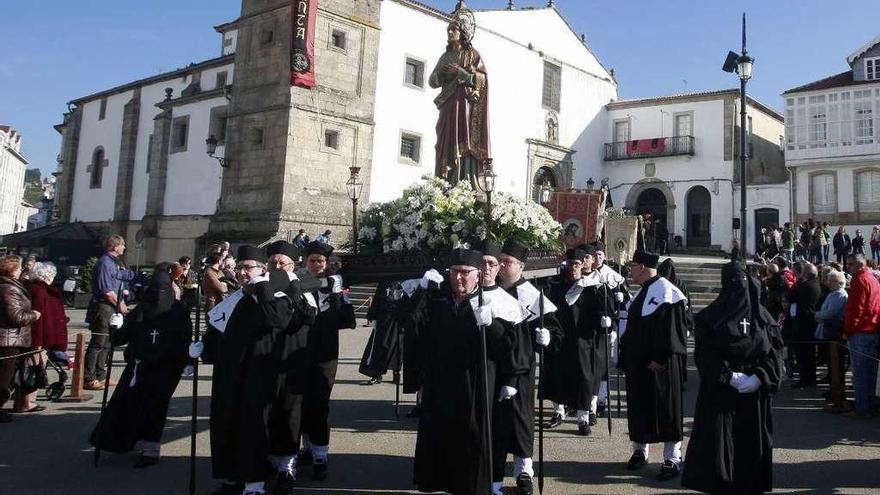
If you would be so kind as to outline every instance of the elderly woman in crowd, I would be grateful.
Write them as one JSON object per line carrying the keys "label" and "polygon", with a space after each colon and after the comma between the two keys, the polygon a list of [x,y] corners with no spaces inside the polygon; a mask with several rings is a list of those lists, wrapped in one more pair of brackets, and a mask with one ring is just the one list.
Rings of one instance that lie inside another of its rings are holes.
{"label": "elderly woman in crowd", "polygon": [[[42,317],[31,325],[32,348],[51,352],[67,353],[68,331],[67,324],[69,320],[64,309],[63,293],[61,289],[52,285],[57,273],[57,268],[50,262],[39,262],[32,267],[30,280],[25,284],[31,296],[32,308],[42,314]],[[17,412],[41,410],[43,408],[36,405],[36,392],[32,392],[26,396],[24,403],[16,403]],[[40,353],[40,359],[45,363],[45,353]]]}
{"label": "elderly woman in crowd", "polygon": [[[827,346],[823,345],[826,349],[822,354],[830,358],[831,354],[828,350],[830,346],[841,340],[844,318],[844,310],[849,296],[845,290],[846,280],[842,271],[832,270],[827,272],[823,278],[823,285],[827,288],[828,292],[821,306],[820,310],[815,313],[815,317],[818,323],[815,336],[818,340],[830,342]],[[840,346],[838,357],[840,374],[845,374],[846,369],[844,365],[846,357],[846,346]]]}
{"label": "elderly woman in crowd", "polygon": [[[31,334],[31,325],[42,317],[39,312],[32,309],[30,295],[18,279],[22,270],[22,258],[16,255],[0,256],[0,408],[10,399],[10,385],[14,373],[17,360],[9,358],[29,349],[32,345]],[[12,417],[6,412],[0,411],[0,422],[10,422]]]}

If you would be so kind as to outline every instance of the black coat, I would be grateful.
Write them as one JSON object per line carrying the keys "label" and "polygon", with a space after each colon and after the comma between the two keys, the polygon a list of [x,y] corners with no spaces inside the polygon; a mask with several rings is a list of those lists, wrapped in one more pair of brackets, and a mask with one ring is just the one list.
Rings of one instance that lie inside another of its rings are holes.
{"label": "black coat", "polygon": [[844,234],[836,233],[833,238],[832,242],[835,254],[846,255],[850,253],[852,247],[852,243],[849,235],[845,233]]}
{"label": "black coat", "polygon": [[822,293],[820,284],[817,279],[806,281],[801,281],[796,285],[792,302],[797,304],[797,308],[793,323],[794,337],[795,340],[805,341],[814,339],[817,322],[815,315],[816,311],[820,309],[820,302]]}

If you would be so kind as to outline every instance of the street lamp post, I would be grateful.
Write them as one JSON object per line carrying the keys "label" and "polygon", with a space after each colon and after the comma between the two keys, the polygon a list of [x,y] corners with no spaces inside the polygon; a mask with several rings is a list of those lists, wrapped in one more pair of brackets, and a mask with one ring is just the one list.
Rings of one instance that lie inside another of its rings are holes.
{"label": "street lamp post", "polygon": [[353,166],[349,168],[350,172],[350,176],[346,184],[348,195],[352,203],[352,224],[353,228],[352,232],[353,238],[353,250],[356,255],[358,252],[358,234],[357,211],[357,205],[363,189],[363,184],[359,179],[359,175],[360,167]]}
{"label": "street lamp post", "polygon": [[746,260],[747,242],[747,204],[746,191],[747,183],[746,179],[747,173],[746,162],[747,156],[746,135],[747,129],[746,102],[746,85],[751,76],[754,59],[747,54],[746,45],[746,18],[744,12],[742,20],[742,54],[730,51],[722,69],[727,72],[736,72],[740,79],[740,200],[741,204],[740,213],[740,251],[741,259]]}
{"label": "street lamp post", "polygon": [[492,169],[492,158],[488,158],[483,161],[481,170],[478,177],[477,186],[486,194],[485,213],[485,223],[488,237],[491,231],[492,221],[492,212],[491,195],[494,190],[496,175]]}

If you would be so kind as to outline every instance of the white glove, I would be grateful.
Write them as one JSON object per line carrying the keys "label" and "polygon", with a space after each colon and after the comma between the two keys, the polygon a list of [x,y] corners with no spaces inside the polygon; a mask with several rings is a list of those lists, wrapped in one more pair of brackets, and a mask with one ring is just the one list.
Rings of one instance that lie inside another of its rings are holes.
{"label": "white glove", "polygon": [[545,347],[549,344],[551,340],[551,336],[549,330],[545,328],[536,328],[535,331],[535,340],[538,345]]}
{"label": "white glove", "polygon": [[515,396],[519,392],[516,388],[508,386],[502,386],[500,391],[498,400],[499,402],[510,399]]}
{"label": "white glove", "polygon": [[729,381],[729,385],[734,388],[738,390],[742,387],[747,377],[744,373],[737,372],[733,372]]}
{"label": "white glove", "polygon": [[193,365],[188,365],[183,369],[182,376],[185,377],[191,377],[194,373],[194,369]]}
{"label": "white glove", "polygon": [[328,281],[332,283],[331,292],[335,294],[342,293],[343,291],[343,278],[339,275],[333,275],[328,277]]}
{"label": "white glove", "polygon": [[482,306],[475,309],[475,314],[476,320],[478,325],[483,326],[487,326],[492,324],[493,319],[492,310],[487,306]]}
{"label": "white glove", "polygon": [[739,393],[744,394],[752,393],[756,391],[761,387],[761,381],[754,375],[750,375],[744,378],[740,387],[736,387]]}
{"label": "white glove", "polygon": [[189,356],[194,359],[196,359],[200,357],[204,349],[204,342],[192,342],[189,347]]}
{"label": "white glove", "polygon": [[124,316],[120,313],[114,313],[110,318],[109,324],[111,328],[116,329],[122,328],[124,321]]}
{"label": "white glove", "polygon": [[622,292],[616,292],[615,295],[615,301],[618,303],[622,303],[624,300],[624,296]]}
{"label": "white glove", "polygon": [[444,281],[443,277],[436,269],[431,269],[426,272],[421,279],[419,284],[422,289],[427,289],[431,281],[439,285]]}
{"label": "white glove", "polygon": [[600,319],[600,327],[604,329],[607,329],[611,327],[611,322],[612,324],[611,318],[608,316],[602,316]]}

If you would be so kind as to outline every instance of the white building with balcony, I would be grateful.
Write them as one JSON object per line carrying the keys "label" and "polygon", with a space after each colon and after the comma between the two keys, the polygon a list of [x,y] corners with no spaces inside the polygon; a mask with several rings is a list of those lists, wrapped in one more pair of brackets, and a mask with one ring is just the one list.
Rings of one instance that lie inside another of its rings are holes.
{"label": "white building with balcony", "polygon": [[0,235],[7,234],[27,229],[26,215],[23,223],[20,218],[23,213],[24,178],[28,160],[21,154],[22,138],[20,133],[10,126],[0,124]]}
{"label": "white building with balcony", "polygon": [[848,55],[847,60],[850,70],[783,92],[785,108],[785,160],[793,178],[792,185],[795,222],[803,222],[809,218],[850,227],[849,234],[853,234],[855,228],[861,228],[867,237],[873,224],[880,224],[880,128],[876,119],[880,111],[880,36]]}
{"label": "white building with balcony", "polygon": [[[604,166],[602,182],[608,184],[614,206],[628,208],[639,214],[649,214],[660,221],[655,237],[666,237],[669,248],[693,248],[729,251],[739,234],[733,219],[740,217],[739,194],[739,117],[740,98],[738,89],[725,90],[612,102],[606,105],[608,116],[607,141],[604,147]],[[780,147],[783,133],[783,119],[781,115],[750,97],[747,104],[747,208],[748,250],[754,252],[756,235],[761,228],[786,222],[789,215],[788,187],[783,155]]]}

